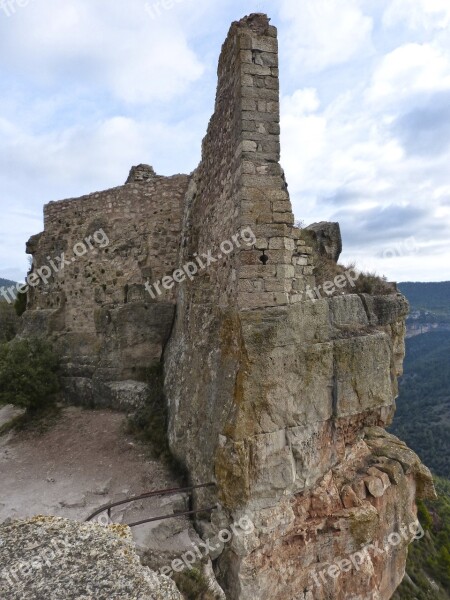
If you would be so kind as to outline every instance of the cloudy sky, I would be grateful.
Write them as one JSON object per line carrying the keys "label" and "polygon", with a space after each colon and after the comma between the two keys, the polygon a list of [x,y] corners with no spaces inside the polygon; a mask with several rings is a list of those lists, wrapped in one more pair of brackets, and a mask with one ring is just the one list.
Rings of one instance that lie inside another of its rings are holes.
{"label": "cloudy sky", "polygon": [[279,31],[282,104],[282,163],[286,171],[296,218],[307,223],[320,220],[338,220],[343,230],[345,253],[342,261],[356,260],[358,265],[399,281],[433,281],[450,280],[450,0],[173,0],[164,0],[165,8],[156,0],[22,0],[0,0],[0,276],[18,280],[25,275],[28,263],[23,247],[29,236],[42,230],[42,206],[48,201],[77,196],[124,183],[131,164],[150,163],[160,175],[192,171],[199,161],[201,141],[213,108],[218,54],[231,22],[251,12],[268,12]]}

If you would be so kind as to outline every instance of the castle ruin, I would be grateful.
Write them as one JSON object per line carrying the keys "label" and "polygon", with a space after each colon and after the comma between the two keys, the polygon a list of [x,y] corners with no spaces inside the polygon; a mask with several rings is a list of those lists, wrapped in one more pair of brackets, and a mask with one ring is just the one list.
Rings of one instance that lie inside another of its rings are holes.
{"label": "castle ruin", "polygon": [[[45,231],[29,240],[28,251],[33,257],[33,272],[64,252],[68,265],[29,292],[23,333],[46,335],[61,355],[66,396],[75,402],[128,408],[139,405],[147,395],[146,371],[162,361],[169,416],[169,437],[172,453],[184,464],[193,483],[216,481],[217,488],[200,491],[196,499],[200,506],[219,503],[210,520],[196,522],[205,540],[245,515],[255,524],[255,531],[244,539],[235,539],[213,560],[217,579],[231,600],[343,600],[357,596],[388,600],[403,577],[417,498],[433,494],[432,476],[410,449],[383,430],[392,420],[404,353],[406,301],[401,295],[346,294],[312,301],[303,292],[314,283],[315,252],[295,222],[280,159],[280,124],[277,32],[265,15],[255,14],[233,23],[220,55],[215,111],[203,141],[201,163],[191,175],[159,176],[146,165],[133,168],[125,185],[76,199],[50,203],[44,208]],[[328,567],[371,544],[385,547],[389,535],[401,534],[401,542],[382,554],[368,553],[365,560],[329,576]],[[94,238],[100,230],[108,243],[94,244],[81,256],[72,256],[77,243]],[[199,267],[192,275],[181,267],[191,263]],[[213,257],[205,269],[200,267],[204,255]]]}

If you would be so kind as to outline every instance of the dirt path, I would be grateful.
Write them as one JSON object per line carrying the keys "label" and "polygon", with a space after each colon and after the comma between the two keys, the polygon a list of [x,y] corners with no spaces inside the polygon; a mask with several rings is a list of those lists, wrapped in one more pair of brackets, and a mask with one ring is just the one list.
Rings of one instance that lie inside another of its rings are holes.
{"label": "dirt path", "polygon": [[[123,414],[105,410],[96,411],[75,407],[64,408],[61,416],[56,423],[43,433],[28,431],[8,434],[0,438],[0,523],[9,518],[17,519],[41,514],[60,516],[82,521],[97,508],[104,504],[155,489],[175,487],[179,484],[164,465],[149,458],[147,449],[125,433],[125,418]],[[163,563],[166,554],[178,553],[180,548],[189,547],[191,539],[196,536],[185,519],[172,519],[159,524],[153,524],[133,529],[133,534],[139,547],[158,553]],[[182,506],[182,497],[167,499],[148,500],[135,504],[132,509],[113,512],[113,521],[118,522],[128,522],[171,513]]]}

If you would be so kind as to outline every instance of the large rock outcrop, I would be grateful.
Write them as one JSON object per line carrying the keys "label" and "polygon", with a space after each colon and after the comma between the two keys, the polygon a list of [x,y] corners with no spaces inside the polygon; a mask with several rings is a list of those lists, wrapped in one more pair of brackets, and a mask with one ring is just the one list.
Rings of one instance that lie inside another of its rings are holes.
{"label": "large rock outcrop", "polygon": [[[97,404],[141,397],[146,366],[164,360],[170,446],[195,483],[214,481],[218,487],[197,493],[197,506],[220,505],[210,518],[196,523],[203,537],[212,538],[245,515],[256,525],[252,535],[234,540],[213,557],[216,574],[230,600],[344,600],[356,595],[388,600],[403,577],[407,547],[414,534],[416,498],[434,494],[429,472],[403,443],[384,432],[395,410],[397,379],[402,370],[407,302],[393,287],[389,295],[328,294],[347,278],[341,271],[316,301],[309,291],[315,287],[316,250],[306,243],[312,234],[294,227],[294,217],[280,157],[280,125],[277,32],[264,14],[253,14],[232,25],[220,57],[215,111],[203,142],[201,163],[191,176],[160,177],[144,164],[132,170],[126,186],[80,199],[50,204],[45,209],[45,231],[29,245],[34,258],[33,274],[38,272],[50,254],[69,251],[96,231],[104,230],[110,243],[80,257],[30,294],[23,334],[44,330],[62,351],[67,389]],[[336,261],[341,250],[338,227],[319,224],[319,251]],[[329,574],[335,562],[355,556],[367,543],[386,551],[369,553],[363,563]],[[165,295],[152,295],[144,286],[170,273]],[[401,534],[400,543],[387,547],[386,538]],[[354,286],[355,272],[346,281]]]}
{"label": "large rock outcrop", "polygon": [[342,252],[342,238],[339,223],[321,222],[310,225],[305,229],[312,233],[317,246],[318,252],[322,255],[337,263]]}
{"label": "large rock outcrop", "polygon": [[[187,466],[194,481],[216,480],[221,508],[211,522],[198,523],[205,536],[214,536],[220,528],[246,514],[255,523],[254,535],[229,545],[216,562],[217,577],[231,600],[343,600],[359,595],[388,600],[403,577],[410,533],[383,555],[369,556],[363,566],[315,581],[323,570],[359,551],[364,543],[385,547],[388,536],[415,525],[415,498],[434,493],[430,473],[405,446],[382,431],[392,420],[404,353],[405,318],[409,305],[399,293],[376,297],[364,294],[337,295],[311,301],[303,292],[314,285],[314,265],[319,256],[304,241],[309,235],[293,226],[294,220],[283,172],[280,166],[277,42],[276,31],[262,15],[253,15],[232,26],[221,54],[216,109],[203,144],[202,162],[194,174],[185,204],[180,265],[196,252],[217,247],[234,233],[249,227],[255,236],[254,247],[236,249],[225,266],[213,264],[208,274],[183,283],[178,290],[176,321],[165,354],[167,396],[169,403],[171,448]],[[336,225],[322,244],[327,257],[337,259],[341,249]],[[207,503],[214,500],[202,492],[197,501]]]}

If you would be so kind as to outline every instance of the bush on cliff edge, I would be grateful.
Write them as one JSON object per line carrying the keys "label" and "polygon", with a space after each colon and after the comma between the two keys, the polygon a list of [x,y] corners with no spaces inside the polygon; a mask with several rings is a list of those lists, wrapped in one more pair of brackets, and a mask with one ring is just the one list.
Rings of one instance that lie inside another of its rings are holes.
{"label": "bush on cliff edge", "polygon": [[129,418],[128,423],[127,432],[143,442],[148,444],[154,458],[165,461],[172,471],[181,479],[186,478],[186,474],[185,467],[172,455],[169,444],[168,433],[168,415],[167,402],[164,393],[164,385],[163,368],[162,363],[157,363],[148,369],[146,375],[146,379],[149,386],[149,392],[144,406],[139,409],[136,413]]}
{"label": "bush on cliff edge", "polygon": [[58,365],[58,358],[48,344],[40,339],[23,339],[0,345],[0,404],[10,404],[24,408],[30,413],[35,413],[46,408],[54,403],[56,399],[56,395],[59,390]]}

